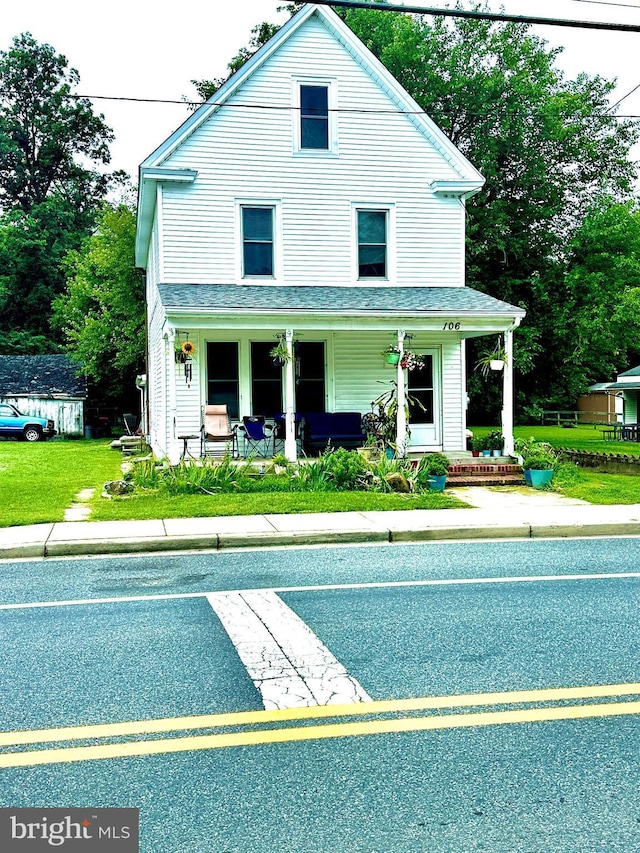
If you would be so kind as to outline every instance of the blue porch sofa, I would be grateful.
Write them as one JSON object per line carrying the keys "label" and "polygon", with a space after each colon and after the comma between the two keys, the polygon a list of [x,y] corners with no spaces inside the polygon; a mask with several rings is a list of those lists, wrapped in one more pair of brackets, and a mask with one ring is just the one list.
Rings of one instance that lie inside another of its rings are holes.
{"label": "blue porch sofa", "polygon": [[366,436],[362,428],[362,415],[357,412],[313,412],[304,414],[304,446],[307,453],[323,450],[329,446],[336,447],[355,448],[363,445]]}

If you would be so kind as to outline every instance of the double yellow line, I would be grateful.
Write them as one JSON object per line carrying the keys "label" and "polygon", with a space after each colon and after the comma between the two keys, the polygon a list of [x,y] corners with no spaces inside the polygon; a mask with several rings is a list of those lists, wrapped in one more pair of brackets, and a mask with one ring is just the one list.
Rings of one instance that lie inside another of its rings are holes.
{"label": "double yellow line", "polygon": [[[617,698],[640,695],[640,683],[621,684],[387,700],[344,705],[317,706],[274,710],[251,711],[0,733],[0,749],[7,750],[0,753],[0,768],[174,753],[187,751],[365,735],[616,716],[640,714],[640,701],[611,701]],[[107,740],[113,741],[118,738],[138,738],[130,740],[46,749],[14,750],[18,747],[77,741]],[[530,707],[507,710],[418,715],[417,712],[490,707],[505,705],[526,705]],[[307,721],[364,716],[375,719],[313,724]],[[185,735],[189,731],[221,728],[240,729],[232,732]],[[593,701],[604,698],[611,700],[604,703]],[[148,737],[172,733],[170,737]],[[277,725],[297,722],[304,725]]]}

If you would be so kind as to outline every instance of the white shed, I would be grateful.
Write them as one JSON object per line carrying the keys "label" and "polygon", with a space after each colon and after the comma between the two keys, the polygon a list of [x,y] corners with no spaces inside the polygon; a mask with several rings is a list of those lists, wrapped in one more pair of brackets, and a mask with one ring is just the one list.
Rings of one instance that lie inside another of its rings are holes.
{"label": "white shed", "polygon": [[65,354],[48,355],[0,356],[0,401],[12,404],[23,413],[53,419],[57,433],[64,435],[84,435],[84,408],[87,395],[86,377],[77,375],[79,368]]}

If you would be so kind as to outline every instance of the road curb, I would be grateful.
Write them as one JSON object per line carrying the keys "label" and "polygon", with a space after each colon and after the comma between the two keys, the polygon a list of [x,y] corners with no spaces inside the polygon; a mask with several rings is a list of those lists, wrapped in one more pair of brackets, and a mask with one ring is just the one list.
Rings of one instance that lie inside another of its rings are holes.
{"label": "road curb", "polygon": [[444,541],[544,538],[594,537],[640,535],[640,521],[631,520],[615,523],[611,522],[538,524],[525,521],[502,525],[427,526],[422,528],[394,528],[381,525],[370,529],[261,531],[255,533],[236,531],[156,535],[74,539],[44,535],[39,539],[21,543],[15,542],[0,543],[0,560],[59,558],[70,556],[88,556],[204,550],[214,551],[291,546]]}

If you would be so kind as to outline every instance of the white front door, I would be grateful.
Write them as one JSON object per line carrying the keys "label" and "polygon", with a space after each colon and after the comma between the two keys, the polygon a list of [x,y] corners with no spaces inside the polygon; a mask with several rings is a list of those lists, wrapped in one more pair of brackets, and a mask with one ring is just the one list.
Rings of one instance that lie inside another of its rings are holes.
{"label": "white front door", "polygon": [[420,370],[408,371],[409,417],[410,435],[408,445],[409,449],[414,451],[431,450],[441,447],[442,443],[441,434],[441,394],[439,378],[439,350],[424,350],[420,354],[424,355],[425,366]]}

